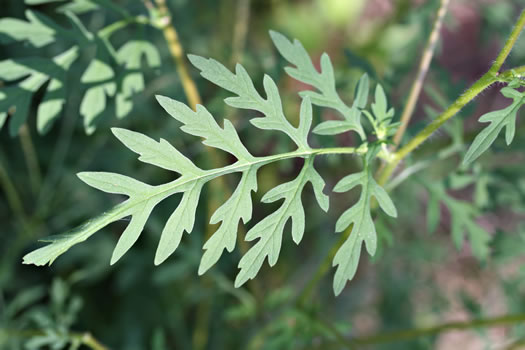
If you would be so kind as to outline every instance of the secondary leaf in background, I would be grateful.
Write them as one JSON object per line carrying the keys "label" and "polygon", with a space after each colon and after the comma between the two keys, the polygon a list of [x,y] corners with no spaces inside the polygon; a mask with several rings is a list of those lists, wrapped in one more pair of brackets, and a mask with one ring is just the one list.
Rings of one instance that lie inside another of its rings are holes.
{"label": "secondary leaf in background", "polygon": [[28,5],[37,5],[49,3],[58,2],[62,2],[67,0],[25,0],[25,4]]}
{"label": "secondary leaf in background", "polygon": [[16,41],[28,41],[35,47],[39,48],[49,44],[55,41],[55,31],[40,21],[33,11],[29,10],[25,12],[28,22],[14,18],[4,18],[0,19],[0,42],[9,43]]}
{"label": "secondary leaf in background", "polygon": [[[309,91],[304,91],[299,94],[304,97],[308,96],[315,105],[337,109],[344,117],[348,127],[357,132],[364,141],[366,137],[360,121],[361,113],[359,108],[363,108],[367,101],[369,83],[367,74],[362,77],[358,83],[356,96],[352,108],[348,107],[341,99],[336,90],[335,85],[335,79],[332,64],[328,55],[325,52],[321,57],[321,74],[315,68],[308,54],[302,45],[297,39],[292,43],[284,35],[270,30],[270,35],[277,49],[285,59],[297,67],[286,67],[285,69],[288,74],[295,79],[312,86],[319,90],[320,93]],[[339,132],[344,129],[332,129],[332,132]]]}
{"label": "secondary leaf in background", "polygon": [[505,97],[513,99],[513,102],[507,107],[501,110],[489,112],[479,118],[480,123],[490,122],[490,125],[486,126],[476,137],[467,152],[463,161],[464,164],[468,164],[472,162],[476,159],[492,145],[498,135],[505,126],[506,129],[505,138],[507,145],[510,145],[514,137],[517,112],[525,103],[525,93],[520,92],[510,87],[506,87],[500,90]]}
{"label": "secondary leaf in background", "polygon": [[397,211],[392,201],[386,191],[375,182],[370,164],[377,153],[377,149],[371,148],[364,159],[363,171],[361,172],[349,175],[339,181],[334,188],[334,192],[345,192],[350,190],[357,186],[361,186],[361,194],[359,200],[350,208],[341,215],[336,224],[336,232],[341,232],[353,225],[350,235],[337,252],[333,261],[333,266],[338,266],[335,274],[333,286],[335,294],[339,295],[343,289],[347,281],[352,279],[356,272],[359,261],[362,243],[364,242],[369,255],[374,256],[377,245],[377,236],[370,210],[370,204],[372,197],[376,198],[382,210],[390,216],[397,217]]}
{"label": "secondary leaf in background", "polygon": [[53,60],[39,59],[31,59],[7,60],[0,62],[0,78],[8,81],[20,79],[29,76],[14,86],[9,86],[0,90],[3,92],[0,96],[0,112],[13,111],[9,123],[9,131],[11,136],[16,136],[21,126],[27,119],[32,97],[34,93],[48,81],[52,79],[48,87],[43,102],[39,107],[37,115],[37,120],[38,130],[42,133],[48,130],[49,126],[57,116],[65,100],[65,93],[64,86],[66,77],[65,72],[78,56],[78,47],[72,47],[72,48],[57,56]]}
{"label": "secondary leaf in background", "polygon": [[447,207],[451,217],[451,228],[452,238],[457,248],[461,249],[465,240],[465,233],[467,233],[473,254],[477,259],[484,261],[490,252],[489,247],[491,237],[489,233],[474,220],[480,215],[479,211],[472,203],[457,199],[449,195],[444,185],[438,182],[424,182],[425,185],[429,191],[430,196],[427,211],[427,221],[430,232],[434,231],[440,219],[439,203],[441,202]]}
{"label": "secondary leaf in background", "polygon": [[160,67],[161,63],[160,55],[155,46],[146,41],[130,41],[123,45],[118,51],[117,56],[119,62],[123,67],[126,70],[121,78],[121,84],[116,95],[116,110],[117,118],[123,118],[129,114],[133,107],[133,103],[132,99],[133,95],[144,90],[144,78],[143,73],[138,70],[141,68],[141,60],[144,56],[149,67],[156,68]]}
{"label": "secondary leaf in background", "polygon": [[99,59],[94,59],[83,74],[80,81],[85,84],[94,84],[94,86],[89,88],[86,92],[81,103],[80,109],[80,113],[84,118],[84,127],[87,134],[92,134],[95,130],[94,120],[106,109],[107,101],[107,96],[113,96],[116,91],[116,84],[113,80],[115,74],[112,68],[106,63]]}

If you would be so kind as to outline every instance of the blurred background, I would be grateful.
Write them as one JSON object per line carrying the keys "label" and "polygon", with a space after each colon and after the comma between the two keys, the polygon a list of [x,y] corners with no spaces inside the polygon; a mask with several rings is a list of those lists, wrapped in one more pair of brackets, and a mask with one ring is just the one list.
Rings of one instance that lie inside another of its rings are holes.
{"label": "blurred background", "polygon": [[[400,181],[391,192],[400,216],[395,221],[378,214],[379,251],[373,259],[363,252],[356,276],[337,299],[332,292],[332,270],[316,283],[303,304],[296,301],[340,236],[333,231],[336,220],[359,193],[334,194],[330,191],[340,178],[361,168],[358,159],[332,156],[315,161],[332,199],[329,214],[320,211],[309,188],[302,197],[308,219],[302,244],[296,247],[286,229],[280,259],[274,268],[265,265],[254,281],[237,290],[232,287],[241,253],[224,254],[217,266],[199,278],[197,271],[207,230],[212,191],[202,193],[195,228],[168,261],[157,267],[152,264],[160,233],[178,198],[162,202],[151,216],[139,241],[115,266],[109,266],[110,255],[126,223],[114,223],[59,258],[50,268],[21,265],[23,255],[39,246],[38,239],[67,230],[113,206],[122,199],[89,188],[74,175],[81,171],[106,171],[122,173],[154,185],[174,179],[167,171],[142,163],[111,134],[109,127],[117,126],[141,132],[153,138],[164,138],[205,169],[228,159],[211,159],[199,139],[181,133],[179,123],[168,116],[155,101],[155,93],[187,102],[176,64],[161,30],[143,25],[129,25],[111,35],[111,45],[118,49],[131,40],[146,40],[158,50],[159,66],[143,59],[139,66],[146,84],[130,97],[132,108],[119,119],[115,99],[108,97],[104,111],[85,112],[93,117],[91,134],[86,134],[80,109],[87,87],[78,78],[98,53],[86,46],[67,73],[67,99],[62,111],[43,135],[39,133],[35,115],[45,91],[35,90],[26,121],[14,135],[9,135],[10,116],[0,133],[0,349],[60,349],[72,340],[84,349],[104,349],[80,342],[88,333],[110,349],[347,349],[497,349],[518,348],[525,335],[524,324],[505,325],[380,341],[381,334],[451,322],[525,313],[524,248],[525,181],[522,124],[518,124],[515,142],[508,148],[500,138],[474,168],[460,168],[462,154],[479,130],[478,117],[484,113],[509,105],[496,89],[487,90],[415,152],[408,165],[431,158],[409,181]],[[297,123],[300,99],[296,92],[309,88],[284,74],[286,63],[272,45],[268,32],[271,28],[301,41],[317,65],[321,53],[328,52],[334,65],[339,92],[345,101],[351,100],[357,79],[365,72],[384,87],[399,119],[440,2],[436,0],[165,0],[185,52],[214,58],[232,69],[238,61],[243,64],[260,90],[264,73],[274,78],[280,89],[287,117]],[[489,68],[525,3],[521,0],[451,0],[434,58],[405,140],[422,128]],[[67,21],[58,8],[69,4],[88,31],[94,33],[120,20],[119,7],[133,15],[148,15],[149,1],[62,1],[31,5],[18,0],[1,0],[1,16],[23,19],[28,8],[64,25]],[[217,119],[230,118],[253,155],[265,155],[291,150],[291,143],[274,133],[257,131],[247,122],[256,112],[233,110],[222,101],[230,95],[205,80],[186,62],[203,102]],[[263,193],[299,173],[300,161],[287,161],[266,166],[260,172],[252,223],[270,213],[273,206],[259,203]],[[64,38],[42,48],[10,41],[0,34],[0,59],[54,56],[72,46]],[[488,256],[481,261],[475,257],[469,240],[459,250],[450,234],[452,221],[464,226],[467,238],[472,225],[489,233]],[[312,147],[356,146],[351,133],[335,137],[312,136]],[[506,64],[507,68],[525,64],[525,41],[522,37]],[[314,108],[314,124],[338,117],[332,110]],[[232,190],[239,178],[229,175],[224,181]],[[5,82],[2,91],[17,82]]]}

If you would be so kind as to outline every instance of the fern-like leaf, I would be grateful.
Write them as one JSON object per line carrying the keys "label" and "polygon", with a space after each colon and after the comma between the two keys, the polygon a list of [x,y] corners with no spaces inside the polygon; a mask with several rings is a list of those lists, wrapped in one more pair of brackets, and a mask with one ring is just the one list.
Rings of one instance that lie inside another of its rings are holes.
{"label": "fern-like leaf", "polygon": [[500,90],[505,97],[513,99],[512,103],[504,109],[487,113],[479,118],[479,122],[489,122],[491,123],[477,135],[467,152],[463,161],[464,164],[470,164],[489,148],[495,140],[503,128],[506,128],[505,137],[507,145],[510,145],[514,137],[517,112],[525,103],[525,93],[520,92],[510,87],[506,87]]}
{"label": "fern-like leaf", "polygon": [[285,67],[286,72],[293,78],[314,87],[319,90],[319,93],[311,91],[304,91],[300,93],[301,96],[310,98],[313,104],[336,109],[344,116],[344,120],[336,128],[334,124],[328,125],[321,124],[313,131],[319,134],[328,135],[332,135],[337,134],[351,130],[356,131],[363,141],[365,138],[365,134],[360,120],[361,114],[361,109],[365,107],[368,99],[369,80],[366,74],[361,78],[357,86],[355,99],[351,108],[346,105],[341,99],[336,90],[335,83],[335,78],[332,64],[329,56],[325,53],[322,54],[320,62],[321,66],[321,72],[317,71],[308,54],[302,45],[296,38],[292,44],[284,35],[270,30],[270,35],[276,47],[283,57],[296,67]]}
{"label": "fern-like leaf", "polygon": [[377,149],[370,149],[364,160],[364,168],[362,172],[349,175],[339,181],[334,188],[334,192],[345,192],[350,190],[357,186],[361,186],[361,194],[357,203],[343,213],[338,220],[336,224],[336,231],[341,232],[353,224],[350,235],[337,252],[333,261],[333,266],[338,266],[335,274],[333,287],[336,295],[340,294],[344,287],[347,281],[352,279],[356,272],[359,261],[362,243],[364,242],[368,253],[372,256],[375,254],[377,245],[377,236],[370,210],[370,204],[372,197],[376,198],[382,210],[390,216],[397,217],[397,211],[392,201],[386,191],[375,182],[371,168],[371,161],[377,152]]}
{"label": "fern-like leaf", "polygon": [[[168,183],[152,186],[122,175],[102,172],[79,173],[79,178],[89,185],[103,191],[128,196],[125,201],[67,234],[46,239],[49,244],[26,255],[23,263],[41,265],[51,263],[72,246],[83,241],[112,222],[131,216],[128,225],[118,241],[111,257],[111,265],[121,259],[138,239],[151,213],[157,204],[169,197],[180,193],[181,199],[163,229],[155,257],[155,265],[164,262],[178,247],[185,232],[192,233],[201,190],[208,181],[227,174],[240,173],[241,178],[234,192],[211,216],[211,224],[221,223],[218,229],[206,242],[198,274],[204,273],[218,261],[225,250],[231,252],[235,246],[239,223],[248,224],[252,216],[252,192],[257,191],[257,172],[264,165],[286,159],[301,158],[305,161],[297,177],[268,191],[262,198],[263,203],[281,202],[279,208],[249,229],[245,239],[256,242],[241,259],[235,285],[239,286],[256,276],[265,260],[272,266],[277,262],[286,225],[291,220],[291,236],[298,245],[305,232],[305,214],[301,198],[305,186],[310,183],[319,206],[326,212],[329,206],[328,196],[323,191],[326,184],[314,167],[314,158],[321,154],[354,153],[365,154],[364,168],[362,172],[351,175],[340,181],[335,190],[341,192],[358,185],[363,186],[360,200],[338,220],[336,229],[341,231],[353,223],[352,235],[335,256],[334,265],[339,265],[333,288],[339,294],[345,283],[355,272],[362,242],[366,243],[369,253],[374,254],[376,242],[375,231],[370,212],[370,201],[373,195],[387,214],[396,217],[396,210],[387,193],[374,181],[370,167],[379,150],[378,144],[368,148],[366,142],[357,148],[336,148],[314,149],[309,146],[308,138],[312,124],[312,98],[320,97],[303,93],[298,126],[292,125],[284,115],[282,103],[275,83],[269,76],[265,76],[263,82],[265,98],[258,92],[245,69],[237,64],[234,74],[216,60],[190,55],[190,60],[201,72],[202,76],[236,95],[225,99],[226,103],[234,107],[259,111],[263,116],[249,121],[258,129],[284,132],[297,146],[295,151],[279,154],[257,157],[253,156],[243,144],[232,123],[226,119],[221,127],[205,107],[198,105],[195,111],[184,104],[166,97],[158,96],[157,100],[167,113],[182,124],[181,131],[202,138],[204,144],[231,154],[237,161],[221,168],[206,170],[200,168],[165,140],[157,141],[137,132],[114,128],[113,133],[126,147],[138,154],[140,161],[180,174],[178,178]],[[82,78],[84,82],[95,84],[96,94],[106,94],[115,72],[102,61],[94,60]],[[366,74],[359,82],[353,107],[347,109],[359,114],[351,129],[361,132],[361,125],[357,121],[367,104],[369,84]],[[373,122],[378,125],[390,118],[391,112],[386,110],[386,99],[380,89],[376,96]],[[286,57],[299,66],[298,71],[307,66],[300,44],[295,46],[296,53],[286,53]],[[333,79],[320,90],[330,98],[331,107],[342,108],[331,89],[335,87]],[[322,77],[334,77],[326,55]],[[122,57],[130,67],[135,67],[139,57]],[[126,100],[130,95],[122,91],[122,108],[127,109]]]}

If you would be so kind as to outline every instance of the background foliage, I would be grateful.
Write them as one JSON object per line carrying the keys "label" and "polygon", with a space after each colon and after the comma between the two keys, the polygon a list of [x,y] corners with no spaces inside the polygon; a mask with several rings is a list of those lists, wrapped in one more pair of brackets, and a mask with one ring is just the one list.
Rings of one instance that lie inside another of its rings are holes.
{"label": "background foliage", "polygon": [[[112,249],[127,222],[115,223],[57,260],[50,269],[21,265],[21,256],[35,248],[36,239],[61,232],[121,201],[88,188],[73,174],[83,171],[117,171],[154,185],[172,181],[172,175],[162,169],[142,165],[110,134],[109,127],[123,127],[171,142],[196,164],[209,169],[219,160],[216,154],[205,152],[198,139],[183,134],[157,103],[153,95],[162,94],[185,102],[183,82],[161,29],[134,23],[111,34],[110,45],[95,34],[126,17],[122,12],[163,20],[139,1],[32,1],[33,7],[14,0],[3,3],[2,17],[26,18],[28,8],[55,21],[63,30],[54,44],[35,48],[30,41],[46,42],[50,34],[38,28],[28,43],[15,43],[0,31],[0,59],[26,59],[24,67],[0,66],[0,79],[7,85],[0,90],[0,114],[16,103],[16,113],[9,117],[0,134],[0,217],[0,348],[61,348],[67,344],[97,348],[96,339],[112,349],[310,349],[361,347],[397,349],[415,349],[463,347],[470,349],[510,347],[525,336],[522,325],[443,333],[380,345],[376,334],[455,321],[525,313],[523,300],[524,196],[522,136],[519,116],[513,143],[508,147],[502,135],[471,168],[461,164],[464,153],[484,125],[476,123],[481,114],[506,108],[510,102],[495,89],[489,89],[417,150],[405,168],[418,170],[407,182],[400,178],[389,184],[399,215],[395,221],[380,214],[375,222],[379,236],[378,251],[373,260],[363,254],[357,274],[338,298],[333,297],[330,273],[309,290],[311,276],[338,240],[333,227],[341,213],[359,198],[359,191],[331,195],[331,209],[327,214],[320,210],[311,191],[302,196],[308,223],[300,248],[285,233],[279,263],[271,269],[264,265],[257,278],[240,289],[233,288],[240,251],[224,254],[218,265],[202,277],[197,276],[203,243],[208,239],[207,219],[222,193],[204,188],[192,233],[172,257],[157,268],[152,263],[162,229],[178,200],[165,200],[152,215],[139,242],[115,266],[109,266]],[[306,87],[283,73],[287,64],[273,46],[267,30],[273,29],[300,40],[316,63],[324,50],[332,57],[339,94],[349,101],[359,77],[366,71],[373,82],[381,82],[396,112],[402,110],[439,1],[340,1],[174,0],[166,1],[181,43],[187,52],[215,58],[231,69],[240,60],[261,92],[265,72],[279,84],[286,116],[299,116],[300,101],[296,93]],[[414,135],[490,67],[523,3],[519,1],[456,1],[451,3],[437,51],[406,138]],[[283,138],[249,127],[248,120],[257,112],[233,110],[221,101],[230,95],[201,78],[195,68],[188,71],[196,82],[204,103],[214,116],[231,118],[250,152],[258,156],[290,151]],[[296,177],[303,163],[293,160],[260,169],[259,188],[254,197],[256,222],[275,210],[277,205],[259,203],[264,192]],[[318,168],[330,191],[343,176],[362,169],[358,158],[329,156]],[[50,82],[20,94],[20,88],[32,65],[49,65]],[[314,137],[310,140],[314,147],[354,146],[358,141],[355,133]],[[57,70],[51,58],[77,45],[79,58]],[[522,37],[505,65],[509,67],[524,65],[525,43]],[[314,124],[339,118],[335,111],[314,109]],[[57,7],[73,4],[74,16],[57,14]],[[239,178],[225,177],[224,188],[233,188]],[[85,5],[94,4],[100,9],[83,13]],[[47,111],[42,106],[48,100],[55,101]],[[12,100],[2,106],[3,94]],[[95,109],[103,98],[105,108]]]}

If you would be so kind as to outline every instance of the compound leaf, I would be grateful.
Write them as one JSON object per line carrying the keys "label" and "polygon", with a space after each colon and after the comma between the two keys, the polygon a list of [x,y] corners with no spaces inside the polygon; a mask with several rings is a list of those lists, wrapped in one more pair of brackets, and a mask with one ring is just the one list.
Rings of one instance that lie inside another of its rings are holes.
{"label": "compound leaf", "polygon": [[483,129],[476,137],[467,152],[463,161],[464,164],[468,164],[472,162],[476,159],[490,147],[503,128],[506,128],[505,138],[507,145],[510,145],[514,137],[517,112],[525,103],[525,93],[522,93],[510,87],[506,87],[500,90],[505,97],[514,99],[512,103],[504,109],[487,113],[479,118],[479,121],[484,123],[489,122],[490,124]]}
{"label": "compound leaf", "polygon": [[348,125],[353,130],[357,132],[363,140],[366,138],[361,124],[359,108],[363,108],[368,97],[368,90],[369,82],[366,74],[362,77],[357,86],[355,99],[352,108],[348,107],[341,99],[336,90],[334,73],[332,64],[328,55],[324,52],[321,57],[321,73],[314,66],[308,54],[300,42],[296,39],[292,42],[283,35],[274,31],[270,31],[270,35],[277,49],[284,58],[296,67],[285,67],[286,72],[293,78],[316,88],[321,93],[317,93],[310,91],[302,92],[301,95],[310,97],[312,102],[317,105],[336,109],[343,115]]}
{"label": "compound leaf", "polygon": [[375,253],[377,245],[377,236],[370,210],[370,204],[372,196],[376,198],[382,210],[390,216],[397,217],[397,211],[392,201],[386,191],[375,182],[371,168],[370,161],[375,150],[370,150],[364,162],[364,168],[362,172],[349,175],[339,181],[334,188],[334,192],[346,192],[357,186],[361,186],[361,194],[357,203],[343,213],[338,220],[336,224],[336,232],[342,232],[352,224],[350,236],[339,249],[336,254],[333,261],[333,266],[338,266],[335,274],[333,287],[336,295],[339,295],[343,289],[347,281],[352,279],[356,272],[359,261],[362,243],[364,242],[368,252],[372,257]]}

